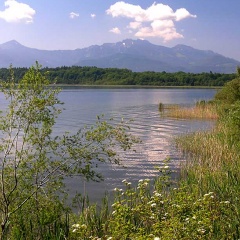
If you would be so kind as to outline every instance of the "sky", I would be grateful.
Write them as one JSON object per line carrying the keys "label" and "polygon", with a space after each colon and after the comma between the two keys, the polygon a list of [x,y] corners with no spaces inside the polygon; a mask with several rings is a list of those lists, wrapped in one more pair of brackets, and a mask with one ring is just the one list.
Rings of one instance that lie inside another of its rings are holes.
{"label": "sky", "polygon": [[104,43],[113,43],[121,41],[125,39],[144,39],[154,44],[168,47],[172,47],[178,44],[184,44],[202,50],[210,50],[223,55],[240,61],[240,0],[161,0],[157,1],[151,0],[128,0],[124,1],[102,0],[0,0],[0,44],[4,43],[11,40],[15,40],[28,47],[49,50],[67,50],[88,47],[92,45],[101,45]]}

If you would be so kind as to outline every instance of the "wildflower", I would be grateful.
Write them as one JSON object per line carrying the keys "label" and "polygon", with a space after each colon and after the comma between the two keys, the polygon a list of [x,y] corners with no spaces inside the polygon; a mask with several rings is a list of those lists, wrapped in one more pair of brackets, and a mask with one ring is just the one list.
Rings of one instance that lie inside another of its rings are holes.
{"label": "wildflower", "polygon": [[198,228],[198,232],[201,234],[203,234],[207,231],[205,229],[201,228],[199,230]]}
{"label": "wildflower", "polygon": [[160,238],[158,237],[154,237],[154,240],[160,240]]}
{"label": "wildflower", "polygon": [[162,197],[162,195],[161,194],[156,192],[155,195],[157,197]]}
{"label": "wildflower", "polygon": [[169,166],[165,166],[162,168],[166,169],[169,169]]}
{"label": "wildflower", "polygon": [[119,189],[118,188],[114,188],[114,191],[118,191]]}
{"label": "wildflower", "polygon": [[125,179],[121,181],[124,183],[128,181]]}
{"label": "wildflower", "polygon": [[129,182],[128,181],[127,186],[130,186],[131,184],[131,182]]}
{"label": "wildflower", "polygon": [[152,203],[151,206],[152,207],[156,207],[156,203]]}
{"label": "wildflower", "polygon": [[72,227],[75,228],[79,228],[81,226],[78,224],[73,224]]}
{"label": "wildflower", "polygon": [[142,185],[143,187],[147,187],[148,186],[148,182],[144,182]]}
{"label": "wildflower", "polygon": [[87,229],[87,228],[86,224],[82,224],[81,227],[81,228],[86,229]]}
{"label": "wildflower", "polygon": [[108,237],[107,240],[111,240],[112,238],[113,237]]}
{"label": "wildflower", "polygon": [[143,181],[143,179],[141,179],[137,182],[142,183]]}

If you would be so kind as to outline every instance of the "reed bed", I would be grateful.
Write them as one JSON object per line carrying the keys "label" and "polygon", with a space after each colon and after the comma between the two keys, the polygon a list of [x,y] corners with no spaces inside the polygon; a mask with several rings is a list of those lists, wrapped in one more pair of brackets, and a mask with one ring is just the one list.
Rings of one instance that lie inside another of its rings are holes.
{"label": "reed bed", "polygon": [[232,144],[229,138],[227,127],[220,123],[216,128],[209,132],[199,132],[186,136],[179,137],[176,141],[178,146],[185,154],[187,159],[186,163],[182,167],[182,177],[191,191],[195,191],[202,195],[204,192],[211,191],[216,193],[220,199],[230,201],[234,204],[236,213],[238,217],[233,216],[233,220],[240,222],[240,202],[239,198],[240,192],[240,154],[239,149],[236,144]]}
{"label": "reed bed", "polygon": [[191,107],[184,107],[176,106],[176,105],[170,108],[170,106],[167,110],[165,114],[166,116],[175,118],[194,119],[210,119],[214,120],[218,119],[218,115],[217,111],[216,106],[210,104],[208,105],[198,105]]}

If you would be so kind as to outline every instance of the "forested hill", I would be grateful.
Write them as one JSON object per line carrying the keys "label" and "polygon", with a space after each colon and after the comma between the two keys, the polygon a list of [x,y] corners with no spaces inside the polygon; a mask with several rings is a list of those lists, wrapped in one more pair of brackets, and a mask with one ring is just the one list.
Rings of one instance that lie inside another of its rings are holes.
{"label": "forested hill", "polygon": [[[61,84],[69,84],[92,85],[132,85],[155,86],[223,86],[226,82],[236,78],[236,74],[232,74],[214,73],[211,72],[207,73],[192,73],[178,72],[174,73],[160,72],[133,72],[127,69],[109,68],[85,67],[78,67],[75,66],[71,67],[43,68],[42,71],[47,73],[48,77],[52,83]],[[22,78],[28,68],[13,68],[15,75],[16,82],[17,81]],[[0,68],[0,79],[4,80],[8,78],[9,74],[9,70],[6,68]]]}

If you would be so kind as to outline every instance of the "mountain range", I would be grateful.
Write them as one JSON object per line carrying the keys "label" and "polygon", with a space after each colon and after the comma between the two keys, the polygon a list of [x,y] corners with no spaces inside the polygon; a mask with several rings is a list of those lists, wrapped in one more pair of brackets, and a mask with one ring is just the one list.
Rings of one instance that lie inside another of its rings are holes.
{"label": "mountain range", "polygon": [[171,48],[153,44],[148,41],[139,39],[137,40],[128,39],[115,43],[105,43],[102,45],[94,45],[85,48],[72,50],[42,50],[26,47],[14,40],[1,44],[0,45],[0,68],[7,67],[11,64],[15,67],[30,67],[37,61],[44,67],[77,66],[94,66],[104,68],[126,68],[136,72],[151,71],[160,72],[164,71],[169,72],[175,72],[180,71],[196,73],[206,72],[231,73],[237,72],[236,71],[237,66],[240,66],[240,62],[211,51],[200,50],[184,45],[177,45]]}

